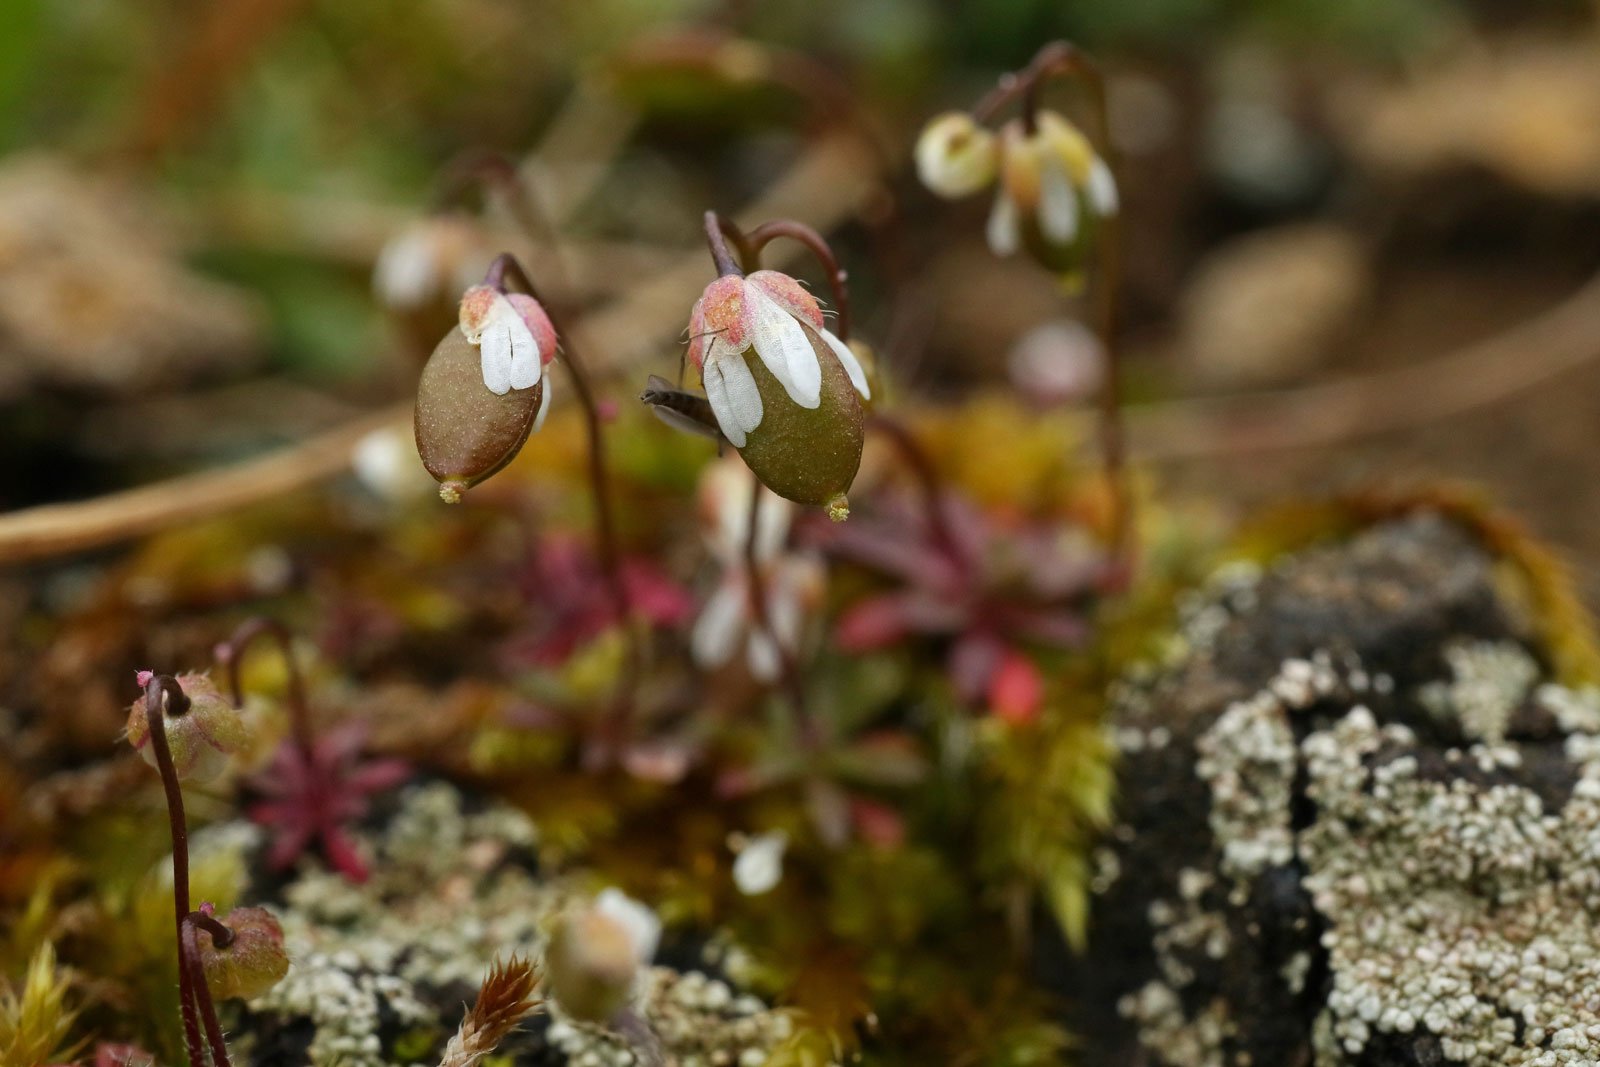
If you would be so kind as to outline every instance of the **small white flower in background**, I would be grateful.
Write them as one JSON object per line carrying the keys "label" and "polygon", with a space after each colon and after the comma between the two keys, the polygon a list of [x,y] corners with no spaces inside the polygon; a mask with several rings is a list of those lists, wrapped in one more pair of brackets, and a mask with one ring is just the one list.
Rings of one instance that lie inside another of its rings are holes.
{"label": "small white flower in background", "polygon": [[1035,402],[1046,406],[1080,401],[1097,394],[1104,380],[1104,350],[1097,336],[1080,322],[1062,319],[1048,321],[1024,334],[1013,346],[1008,356],[1008,371],[1012,382],[1020,392]]}
{"label": "small white flower in background", "polygon": [[[459,311],[459,326],[467,341],[480,349],[483,380],[486,387],[498,396],[511,390],[530,388],[540,383],[543,365],[554,359],[557,345],[554,328],[540,304],[532,297],[519,293],[505,293],[486,285],[475,285],[462,295]],[[542,422],[544,412],[542,404],[538,419]]]}
{"label": "small white flower in background", "polygon": [[1119,205],[1116,183],[1111,170],[1079,128],[1054,112],[1041,111],[1031,134],[1019,118],[1007,123],[1001,132],[1000,182],[987,233],[992,251],[1001,256],[1011,255],[1025,247],[1026,230],[1034,228],[1047,246],[1069,247],[1079,238],[1085,215],[1101,219],[1116,215]]}
{"label": "small white flower in background", "polygon": [[734,883],[742,894],[752,896],[765,894],[775,888],[781,880],[783,859],[788,843],[788,835],[782,831],[773,831],[734,841],[737,853],[732,872]]}
{"label": "small white flower in background", "polygon": [[919,178],[928,189],[939,196],[950,199],[960,198],[980,191],[993,181],[997,172],[997,143],[993,133],[980,125],[967,112],[948,112],[931,120],[920,135],[914,153]]}
{"label": "small white flower in background", "polygon": [[819,341],[835,354],[854,387],[864,399],[871,396],[865,372],[854,353],[825,327],[821,306],[795,279],[776,271],[761,270],[744,277],[726,274],[709,284],[691,311],[688,357],[701,373],[706,393],[722,433],[735,448],[745,448],[747,436],[762,424],[764,404],[745,354],[752,351],[783,387],[789,399],[803,408],[816,409],[821,405],[822,367],[812,341]]}
{"label": "small white flower in background", "polygon": [[[743,649],[751,674],[762,682],[774,682],[781,673],[784,650],[798,651],[806,614],[821,600],[823,577],[821,564],[815,557],[784,551],[795,506],[760,484],[736,457],[729,456],[708,466],[700,481],[699,500],[704,540],[722,571],[721,579],[702,610],[691,635],[691,653],[697,665],[709,670],[729,663]],[[762,493],[754,552],[756,567],[753,576],[746,557],[751,499],[753,492]],[[770,628],[762,626],[752,594],[752,581],[762,581]]]}
{"label": "small white flower in background", "polygon": [[457,215],[437,215],[417,220],[389,240],[380,252],[374,266],[373,291],[383,304],[396,310],[416,309],[466,288],[483,275],[493,256],[478,228],[465,218]]}
{"label": "small white flower in background", "polygon": [[357,442],[351,456],[352,468],[358,480],[377,496],[386,500],[397,501],[421,496],[429,491],[433,484],[425,469],[419,462],[412,434],[393,427],[385,427],[370,432]]}
{"label": "small white flower in background", "polygon": [[603,890],[597,897],[594,906],[596,912],[618,924],[626,932],[638,966],[642,968],[651,962],[658,948],[662,926],[659,917],[647,906],[628,896],[619,889],[613,887]]}
{"label": "small white flower in background", "polygon": [[615,1017],[631,998],[639,972],[651,963],[659,943],[662,923],[653,911],[614,887],[602,891],[590,905],[565,915],[553,932],[545,953],[546,983],[553,997],[567,1012],[586,1021],[605,1022]]}

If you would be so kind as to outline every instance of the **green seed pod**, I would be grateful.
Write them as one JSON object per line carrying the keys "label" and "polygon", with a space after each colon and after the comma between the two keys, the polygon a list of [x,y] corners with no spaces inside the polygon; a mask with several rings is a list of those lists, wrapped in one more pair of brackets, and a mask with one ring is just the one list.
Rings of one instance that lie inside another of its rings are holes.
{"label": "green seed pod", "polygon": [[457,502],[464,491],[499,471],[514,458],[536,426],[547,382],[542,377],[537,384],[498,395],[485,386],[479,348],[468,341],[459,328],[454,328],[441,340],[423,370],[418,387],[414,421],[417,449],[426,469],[440,484],[439,497],[449,503]]}
{"label": "green seed pod", "polygon": [[792,401],[783,386],[759,358],[747,360],[762,398],[764,415],[760,426],[749,432],[740,454],[753,473],[777,494],[802,505],[826,507],[831,518],[841,520],[849,515],[847,494],[861,462],[864,442],[864,419],[860,397],[834,352],[807,332],[822,369],[821,402],[817,408],[804,408]]}

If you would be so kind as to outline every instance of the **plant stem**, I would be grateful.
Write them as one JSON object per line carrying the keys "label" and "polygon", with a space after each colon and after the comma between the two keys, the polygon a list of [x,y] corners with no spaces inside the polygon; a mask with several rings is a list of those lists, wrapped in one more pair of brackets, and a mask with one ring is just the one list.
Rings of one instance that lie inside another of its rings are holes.
{"label": "plant stem", "polygon": [[[1122,224],[1119,212],[1101,220],[1101,232],[1096,242],[1098,259],[1095,282],[1097,328],[1105,362],[1105,380],[1099,396],[1098,438],[1109,497],[1109,549],[1116,571],[1124,582],[1130,570],[1134,519],[1132,494],[1128,479],[1122,409],[1122,368],[1117,342],[1116,314],[1120,289]],[[1020,97],[1023,124],[1030,135],[1036,132],[1040,99],[1045,83],[1056,77],[1075,77],[1087,91],[1102,159],[1115,177],[1118,170],[1107,110],[1105,84],[1101,70],[1088,54],[1065,40],[1046,43],[1022,71],[1004,74],[996,87],[971,110],[975,121],[991,120],[1006,105]]]}
{"label": "plant stem", "polygon": [[172,675],[154,675],[146,683],[144,697],[150,740],[165,793],[173,850],[172,854],[175,933],[178,942],[180,1006],[187,1049],[193,1067],[205,1067],[205,1051],[196,1014],[196,996],[191,976],[183,961],[183,938],[186,918],[190,911],[188,846],[185,814],[180,785],[171,754],[165,727],[164,702],[169,704],[173,715],[181,715],[188,711],[190,700]]}
{"label": "plant stem", "polygon": [[795,220],[775,220],[764,223],[751,231],[746,237],[752,253],[751,266],[755,263],[762,249],[775,238],[786,237],[798,241],[809,249],[826,271],[837,314],[835,334],[842,341],[848,341],[851,327],[851,308],[847,285],[847,272],[842,268],[828,243],[814,228]]}
{"label": "plant stem", "polygon": [[754,257],[746,255],[748,248],[742,234],[732,222],[724,218],[714,211],[707,211],[704,215],[704,227],[707,243],[719,276],[743,276],[744,272],[734,259],[727,242],[730,235],[740,247],[741,257],[748,260]]}
{"label": "plant stem", "polygon": [[882,433],[896,448],[918,484],[922,496],[926,521],[936,542],[952,561],[963,566],[968,562],[965,551],[951,530],[943,503],[944,492],[938,472],[931,458],[908,426],[891,415],[875,412],[868,417],[867,426]]}
{"label": "plant stem", "polygon": [[503,253],[492,263],[484,283],[500,289],[508,277],[544,307],[558,336],[564,339],[565,362],[583,411],[588,445],[588,474],[596,516],[596,551],[611,597],[618,624],[623,630],[628,646],[628,667],[621,686],[622,698],[619,710],[619,724],[631,716],[634,692],[642,666],[642,650],[630,620],[631,608],[623,575],[615,527],[602,421],[593,387],[572,335],[563,329],[557,308],[542,299],[536,286],[513,254]]}
{"label": "plant stem", "polygon": [[[188,972],[191,987],[195,991],[211,1052],[213,1067],[231,1067],[224,1036],[211,994],[206,981],[198,944],[196,929],[200,919],[206,919],[228,932],[228,938],[231,943],[232,933],[220,923],[200,913],[189,913],[180,928],[180,966]],[[220,947],[225,943],[216,941],[214,936],[214,942]]]}
{"label": "plant stem", "polygon": [[247,648],[263,635],[271,636],[278,645],[286,666],[292,736],[309,762],[315,740],[304,679],[292,646],[292,637],[287,627],[277,620],[256,616],[243,622],[226,642],[218,646],[216,653],[219,660],[229,670],[230,694],[233,705],[237,708],[243,707],[242,672],[242,659]]}
{"label": "plant stem", "polygon": [[744,549],[744,558],[750,601],[755,623],[771,642],[779,658],[780,671],[798,727],[808,747],[815,748],[819,743],[819,732],[807,709],[804,680],[795,657],[783,642],[773,623],[758,551],[761,508],[765,486],[752,474],[751,479],[752,489],[747,518],[748,527]]}

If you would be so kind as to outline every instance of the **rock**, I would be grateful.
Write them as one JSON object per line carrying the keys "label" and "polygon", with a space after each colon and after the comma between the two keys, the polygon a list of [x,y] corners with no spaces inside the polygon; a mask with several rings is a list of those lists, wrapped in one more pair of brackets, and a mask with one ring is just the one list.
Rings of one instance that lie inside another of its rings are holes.
{"label": "rock", "polygon": [[[312,862],[303,863],[287,883],[258,885],[255,896],[279,917],[293,964],[285,980],[251,1002],[229,1031],[240,1062],[264,1067],[286,1063],[359,1067],[435,1062],[496,957],[541,960],[549,933],[564,910],[592,899],[593,876],[542,870],[534,858],[538,836],[536,826],[515,808],[472,799],[443,781],[412,786],[390,799],[392,809],[369,821],[361,846],[372,853],[371,878],[358,886]],[[674,1062],[736,1063],[760,1059],[792,1033],[793,1019],[731,985],[720,968],[736,963],[736,949],[688,951],[678,945],[667,950],[679,962],[692,955],[697,966],[641,968],[632,1009]],[[629,1035],[567,1017],[556,1002],[548,1002],[502,1044],[496,1056],[518,1065],[600,1064],[621,1066],[646,1061]],[[257,831],[246,823],[207,831],[249,841]]]}
{"label": "rock", "polygon": [[1213,253],[1199,265],[1180,302],[1180,346],[1193,376],[1208,384],[1235,387],[1262,385],[1291,379],[1322,364],[1351,332],[1370,293],[1370,269],[1360,241],[1342,228],[1328,224],[1312,223],[1280,227],[1240,237]]}
{"label": "rock", "polygon": [[1467,534],[1437,517],[1419,516],[1376,527],[1345,544],[1309,550],[1266,570],[1228,569],[1187,605],[1167,664],[1125,684],[1116,696],[1112,730],[1124,757],[1119,824],[1098,855],[1090,947],[1070,980],[1085,1062],[1207,1067],[1242,1064],[1392,1067],[1446,1064],[1498,1067],[1600,1063],[1600,741],[1600,696],[1554,685],[1495,581],[1495,561]]}

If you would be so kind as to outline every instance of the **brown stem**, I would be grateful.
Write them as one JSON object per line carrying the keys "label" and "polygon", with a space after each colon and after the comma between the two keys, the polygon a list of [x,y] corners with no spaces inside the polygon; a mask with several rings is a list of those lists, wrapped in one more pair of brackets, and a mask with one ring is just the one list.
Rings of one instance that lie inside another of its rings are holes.
{"label": "brown stem", "polygon": [[868,419],[868,427],[879,431],[894,445],[917,481],[922,495],[926,519],[932,536],[943,551],[956,563],[966,562],[964,550],[951,531],[943,504],[943,490],[938,472],[931,458],[910,429],[904,423],[890,415],[874,412]]}
{"label": "brown stem", "polygon": [[[214,946],[220,949],[231,945],[235,937],[234,931],[205,910],[190,912],[186,918],[189,923],[211,935]],[[203,904],[202,909],[210,908],[210,905]]]}
{"label": "brown stem", "polygon": [[[196,933],[198,920],[206,919],[225,930],[231,943],[232,933],[215,920],[197,912],[188,914],[180,928],[180,968],[188,973],[191,987],[195,992],[211,1053],[213,1067],[231,1067],[224,1036],[209,987],[206,981]],[[220,947],[225,943],[213,941]]]}
{"label": "brown stem", "polygon": [[750,261],[753,257],[746,254],[745,242],[742,233],[731,221],[724,218],[714,211],[707,210],[704,215],[704,227],[707,243],[719,275],[743,276],[744,272],[734,259],[727,242],[730,237],[740,246],[741,258]]}
{"label": "brown stem", "polygon": [[313,750],[315,738],[304,679],[292,646],[292,636],[287,627],[277,620],[258,616],[243,622],[226,642],[218,646],[216,653],[218,659],[229,672],[230,694],[234,707],[243,707],[242,659],[246,650],[261,636],[269,636],[276,642],[285,663],[288,682],[291,730],[297,744],[308,760]]}
{"label": "brown stem", "polygon": [[[1131,560],[1134,516],[1132,494],[1128,481],[1122,410],[1121,362],[1117,344],[1116,315],[1120,287],[1122,226],[1119,213],[1101,220],[1102,229],[1097,241],[1098,267],[1095,278],[1097,327],[1105,362],[1105,381],[1100,394],[1098,434],[1110,501],[1109,547],[1113,562],[1125,577]],[[998,85],[972,109],[975,120],[987,121],[1013,100],[1022,99],[1022,119],[1029,135],[1035,132],[1042,91],[1048,81],[1057,77],[1074,77],[1086,88],[1102,158],[1114,176],[1118,171],[1108,118],[1104,77],[1093,58],[1067,41],[1054,41],[1044,45],[1022,71],[1002,76]]]}
{"label": "brown stem", "polygon": [[588,473],[596,515],[596,550],[617,617],[618,626],[622,626],[629,648],[627,673],[622,683],[622,701],[618,715],[624,719],[631,714],[634,691],[642,664],[638,638],[630,622],[631,608],[623,576],[614,519],[602,421],[593,387],[572,335],[564,330],[555,307],[541,298],[537,288],[514,255],[503,253],[492,263],[484,283],[503,290],[507,277],[544,307],[558,336],[563,338],[564,360],[584,414],[588,448]]}
{"label": "brown stem", "polygon": [[788,237],[806,246],[821,264],[827,274],[837,316],[835,334],[842,341],[848,341],[851,327],[851,308],[847,285],[847,273],[840,265],[827,241],[813,228],[800,222],[791,220],[773,220],[758,226],[746,236],[753,257],[758,257],[764,246],[779,237]]}
{"label": "brown stem", "polygon": [[807,745],[815,749],[819,743],[819,730],[807,710],[804,680],[797,661],[783,642],[773,623],[758,553],[760,515],[764,486],[752,473],[752,491],[747,517],[748,527],[744,550],[744,558],[749,595],[755,623],[771,640],[779,658],[780,671],[797,724]]}
{"label": "brown stem", "polygon": [[183,962],[183,937],[186,917],[190,913],[189,862],[186,822],[180,783],[173,762],[166,732],[164,703],[175,716],[188,712],[190,700],[172,675],[153,675],[146,684],[144,698],[150,741],[165,792],[173,850],[172,854],[175,931],[179,949],[179,976],[180,1006],[187,1050],[193,1067],[205,1067],[205,1052],[196,1011],[195,992],[190,975]]}

